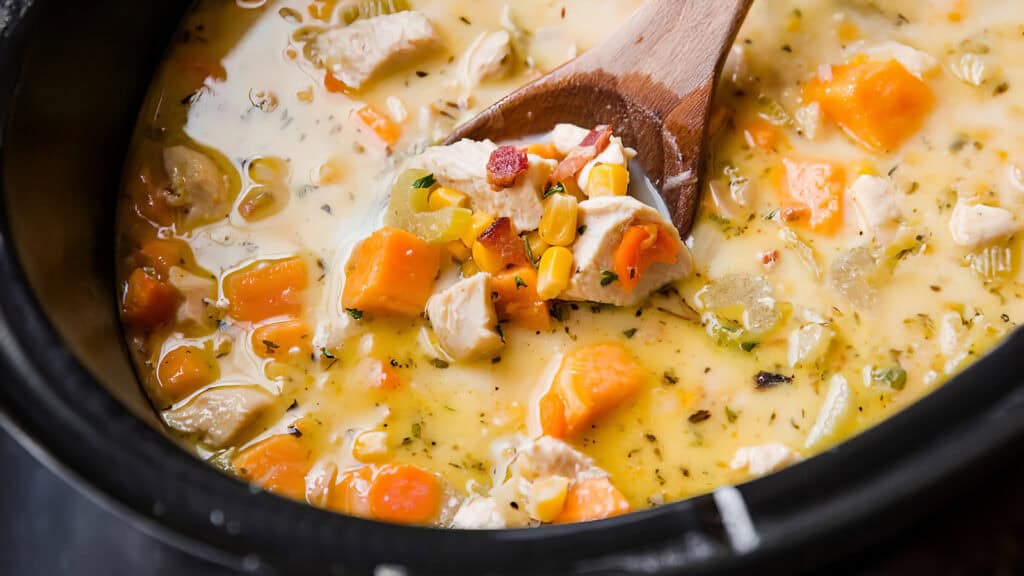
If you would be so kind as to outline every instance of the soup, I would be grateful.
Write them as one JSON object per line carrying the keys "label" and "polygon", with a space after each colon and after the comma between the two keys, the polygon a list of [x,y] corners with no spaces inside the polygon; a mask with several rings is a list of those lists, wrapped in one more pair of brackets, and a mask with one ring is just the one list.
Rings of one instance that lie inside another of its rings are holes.
{"label": "soup", "polygon": [[615,127],[559,125],[521,142],[464,141],[439,145],[452,128],[502,96],[607,38],[641,1],[292,1],[241,3],[205,0],[187,16],[152,84],[128,159],[119,216],[119,294],[125,331],[141,382],[169,430],[209,463],[274,493],[335,511],[387,521],[464,528],[508,528],[598,519],[689,497],[766,474],[805,459],[888,417],[956,374],[1011,330],[1021,315],[1018,216],[1024,196],[1020,105],[1014,99],[1024,71],[1012,56],[1024,28],[1024,9],[993,1],[893,2],[763,0],[755,4],[730,54],[714,106],[709,176],[694,228],[683,238],[648,200],[651,186]]}

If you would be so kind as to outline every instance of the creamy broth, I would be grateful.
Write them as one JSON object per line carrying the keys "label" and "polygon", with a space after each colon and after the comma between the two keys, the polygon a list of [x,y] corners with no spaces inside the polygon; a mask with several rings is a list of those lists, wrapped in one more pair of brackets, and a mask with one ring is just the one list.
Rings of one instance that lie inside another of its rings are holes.
{"label": "creamy broth", "polygon": [[[634,510],[693,496],[805,459],[885,418],[943,383],[1011,330],[1023,313],[1018,216],[1024,208],[1024,111],[1016,92],[1024,85],[1024,65],[1015,58],[1024,30],[1024,5],[993,1],[890,2],[767,0],[756,2],[733,48],[716,101],[708,189],[687,243],[695,270],[638,306],[559,302],[550,330],[503,322],[503,349],[485,358],[457,362],[441,353],[426,318],[368,317],[341,304],[345,273],[354,246],[383,226],[391,185],[408,163],[486,105],[607,38],[641,0],[413,1],[410,6],[433,24],[439,43],[374,73],[358,90],[340,90],[315,61],[308,38],[342,18],[345,2],[280,1],[253,8],[206,0],[190,12],[152,85],[128,162],[120,214],[119,270],[122,280],[168,284],[175,310],[151,317],[125,306],[126,331],[141,381],[165,419],[202,458],[237,474],[248,449],[287,434],[300,446],[299,484],[249,477],[282,494],[347,513],[366,513],[331,499],[345,471],[408,464],[435,475],[445,496],[430,523],[449,524],[468,494],[486,497],[503,479],[514,448],[544,432],[537,405],[566,355],[585,346],[612,342],[629,350],[646,373],[643,388],[566,441],[601,469]],[[910,87],[923,87],[935,100],[915,127],[894,146],[870,146],[870,133],[811,97],[812,86],[836,80],[845,65],[896,60]],[[233,279],[266,261],[303,262],[306,286],[291,312],[309,327],[299,354],[290,354],[252,333],[269,322],[238,319],[229,294]],[[174,196],[167,151],[177,146],[204,153],[222,178],[206,185],[225,205],[208,213]],[[236,405],[211,408],[206,418],[172,416],[214,389],[254,389],[262,409],[216,438],[204,433]],[[826,164],[837,184],[827,228],[792,202],[794,172]],[[498,74],[471,83],[460,70],[466,53],[482,34],[509,31],[512,52]],[[401,133],[374,133],[360,113],[367,105]],[[466,272],[446,254],[438,290]],[[172,357],[185,346],[210,360],[196,369]],[[152,239],[183,241],[161,261]],[[633,171],[634,191],[644,178]]]}

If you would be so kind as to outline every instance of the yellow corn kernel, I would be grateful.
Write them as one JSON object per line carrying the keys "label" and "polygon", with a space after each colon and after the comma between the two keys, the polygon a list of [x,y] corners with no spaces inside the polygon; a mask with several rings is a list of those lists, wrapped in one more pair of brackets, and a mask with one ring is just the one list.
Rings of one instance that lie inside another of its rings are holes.
{"label": "yellow corn kernel", "polygon": [[525,239],[528,256],[535,265],[540,257],[549,246],[549,244],[542,239],[538,231],[528,233],[525,237]]}
{"label": "yellow corn kernel", "polygon": [[357,436],[353,444],[352,452],[354,457],[361,462],[366,463],[378,461],[386,457],[388,453],[388,449],[387,442],[388,436],[387,432],[378,430],[364,431]]}
{"label": "yellow corn kernel", "polygon": [[567,247],[553,246],[545,251],[541,257],[538,269],[537,290],[539,297],[546,300],[555,298],[563,292],[568,286],[573,264],[573,254]]}
{"label": "yellow corn kernel", "polygon": [[477,237],[493,223],[495,219],[492,215],[482,212],[476,212],[472,214],[470,225],[460,238],[467,247],[472,247],[476,241]]}
{"label": "yellow corn kernel", "polygon": [[428,203],[430,210],[435,211],[447,207],[469,208],[469,198],[464,194],[453,189],[441,186],[431,192]]}
{"label": "yellow corn kernel", "polygon": [[279,157],[271,156],[264,156],[253,159],[248,166],[248,175],[253,182],[264,184],[278,183],[283,181],[287,178],[289,171],[289,167],[287,161]]}
{"label": "yellow corn kernel", "polygon": [[470,249],[460,240],[454,240],[444,244],[444,249],[451,257],[453,259],[458,262],[465,262],[470,256]]}
{"label": "yellow corn kernel", "polygon": [[472,256],[479,269],[488,273],[494,274],[500,271],[504,268],[504,262],[500,254],[489,249],[479,242],[475,242],[472,247]]}
{"label": "yellow corn kernel", "polygon": [[876,175],[878,174],[873,163],[866,161],[856,163],[853,167],[853,172],[860,175]]}
{"label": "yellow corn kernel", "polygon": [[538,233],[544,241],[553,246],[567,246],[573,243],[576,237],[578,222],[578,202],[575,197],[562,193],[557,193],[546,199]]}
{"label": "yellow corn kernel", "polygon": [[861,36],[861,31],[854,23],[844,22],[837,27],[837,34],[840,41],[844,43],[849,43],[858,40]]}
{"label": "yellow corn kernel", "polygon": [[629,174],[626,168],[617,164],[599,164],[591,169],[586,186],[586,192],[589,197],[614,196],[623,196],[627,193],[629,181]]}
{"label": "yellow corn kernel", "polygon": [[460,270],[462,278],[469,278],[475,275],[480,272],[478,265],[472,260],[467,260],[461,264]]}
{"label": "yellow corn kernel", "polygon": [[546,142],[544,143],[535,143],[527,145],[527,153],[542,157],[547,159],[560,160],[562,156],[552,142]]}
{"label": "yellow corn kernel", "polygon": [[530,486],[527,497],[528,502],[527,511],[530,516],[544,522],[552,522],[563,509],[568,491],[569,479],[562,476],[551,476],[537,479]]}
{"label": "yellow corn kernel", "polygon": [[330,185],[340,183],[344,178],[344,170],[340,159],[331,159],[320,166],[318,173],[320,185]]}

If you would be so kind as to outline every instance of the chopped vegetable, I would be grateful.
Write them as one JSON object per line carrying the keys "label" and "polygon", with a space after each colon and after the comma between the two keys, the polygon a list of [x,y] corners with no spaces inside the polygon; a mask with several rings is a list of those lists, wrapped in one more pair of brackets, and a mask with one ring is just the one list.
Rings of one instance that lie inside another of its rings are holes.
{"label": "chopped vegetable", "polygon": [[532,266],[511,269],[495,273],[491,288],[496,295],[494,302],[496,312],[500,320],[507,320],[527,328],[537,330],[547,330],[550,326],[550,312],[547,305],[537,292],[538,280],[538,273]]}
{"label": "chopped vegetable", "polygon": [[462,238],[466,234],[473,222],[472,213],[466,208],[451,206],[442,207],[432,210],[430,203],[431,191],[437,181],[429,171],[418,169],[409,169],[400,175],[393,186],[385,219],[386,225],[405,230],[432,244],[441,244]]}
{"label": "chopped vegetable", "polygon": [[608,343],[585,346],[572,351],[564,357],[550,389],[540,400],[540,416],[542,430],[547,434],[557,438],[564,438],[578,434],[598,418],[639,392],[649,375],[626,347],[620,344]]}
{"label": "chopped vegetable", "polygon": [[180,299],[178,291],[168,284],[159,280],[140,268],[136,268],[130,275],[126,283],[122,303],[122,317],[127,324],[146,330],[150,330],[168,322],[174,318]]}
{"label": "chopped vegetable", "polygon": [[346,278],[342,298],[342,307],[346,309],[352,308],[371,315],[383,315],[414,316],[421,314],[430,295],[440,267],[440,250],[408,232],[393,227],[385,227],[378,230],[355,246],[346,266]]}
{"label": "chopped vegetable", "polygon": [[285,358],[291,356],[308,357],[312,350],[312,333],[307,323],[300,319],[294,318],[261,326],[254,331],[251,340],[253,349],[257,356],[264,358]]}
{"label": "chopped vegetable", "polygon": [[469,208],[469,197],[462,193],[446,187],[439,187],[430,194],[428,203],[430,210],[434,211],[449,207],[460,208]]}
{"label": "chopped vegetable", "polygon": [[548,300],[556,298],[568,287],[573,265],[573,254],[569,249],[561,246],[553,246],[543,252],[538,269],[537,292],[541,299]]}
{"label": "chopped vegetable", "polygon": [[[678,257],[679,245],[671,235],[665,232],[656,224],[643,224],[641,225],[632,225],[626,229],[621,242],[614,254],[615,274],[626,294],[632,291],[649,267],[657,263],[674,264]],[[606,285],[602,277],[602,285]]]}
{"label": "chopped vegetable", "polygon": [[514,233],[510,219],[506,217],[501,217],[496,220],[478,236],[473,247],[474,258],[481,269],[492,274],[511,267],[532,266],[532,262],[527,257],[523,241]]}
{"label": "chopped vegetable", "polygon": [[367,104],[357,110],[356,113],[357,118],[368,128],[385,144],[392,147],[401,137],[401,127],[387,115],[377,110],[373,105]]}
{"label": "chopped vegetable", "polygon": [[474,212],[469,225],[461,237],[462,242],[468,247],[472,248],[480,234],[490,227],[495,220],[494,216],[483,212]]}
{"label": "chopped vegetable", "polygon": [[140,248],[138,253],[140,265],[152,268],[162,277],[166,278],[168,272],[171,267],[185,267],[192,259],[191,251],[187,243],[177,239],[172,240],[156,238],[145,242]]}
{"label": "chopped vegetable", "polygon": [[786,176],[786,185],[779,190],[779,194],[783,221],[803,221],[814,231],[827,234],[834,233],[842,223],[842,200],[845,187],[845,177],[843,168],[837,164],[825,161],[809,160],[796,160],[787,158],[783,160]]}
{"label": "chopped vegetable", "polygon": [[578,224],[578,203],[575,197],[567,194],[557,194],[544,201],[544,208],[539,229],[540,237],[547,243],[553,246],[569,246],[575,241]]}
{"label": "chopped vegetable", "polygon": [[369,467],[361,467],[344,472],[330,491],[327,504],[330,509],[338,512],[368,519],[371,515],[369,500],[369,492],[373,479],[373,470]]}
{"label": "chopped vegetable", "polygon": [[204,349],[192,346],[180,346],[166,353],[160,361],[157,371],[158,378],[162,391],[171,401],[175,402],[216,381],[219,376],[219,368],[215,359]]}
{"label": "chopped vegetable", "polygon": [[627,169],[623,166],[616,164],[599,164],[590,170],[585,189],[588,197],[617,196],[623,196],[627,194],[630,176]]}
{"label": "chopped vegetable", "polygon": [[555,523],[567,523],[592,521],[628,513],[631,509],[630,504],[619,490],[613,486],[607,477],[584,480],[573,485],[568,494],[561,512],[554,520]]}
{"label": "chopped vegetable", "polygon": [[234,468],[241,477],[246,480],[276,494],[296,500],[304,501],[306,488],[305,477],[310,468],[308,452],[299,437],[291,434],[279,434],[271,437],[245,450],[233,462]]}
{"label": "chopped vegetable", "polygon": [[248,221],[253,222],[265,219],[278,213],[287,205],[289,195],[287,187],[279,185],[271,186],[258,185],[253,187],[245,194],[238,207],[239,214]]}
{"label": "chopped vegetable", "polygon": [[386,521],[407,524],[425,524],[435,519],[439,511],[442,490],[440,483],[434,475],[414,466],[407,465],[383,466],[372,483],[368,493],[371,515],[375,518]]}
{"label": "chopped vegetable", "polygon": [[228,312],[234,319],[242,321],[257,322],[276,316],[294,316],[300,314],[303,304],[305,291],[309,281],[307,266],[303,259],[297,257],[266,263],[259,263],[242,271],[232,273],[224,279],[224,293],[229,302]]}

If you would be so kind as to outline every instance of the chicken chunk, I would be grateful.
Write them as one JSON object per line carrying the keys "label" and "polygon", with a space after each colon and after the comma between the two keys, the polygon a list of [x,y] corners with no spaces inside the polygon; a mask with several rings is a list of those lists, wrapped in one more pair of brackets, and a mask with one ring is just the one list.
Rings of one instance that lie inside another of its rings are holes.
{"label": "chicken chunk", "polygon": [[216,297],[216,282],[211,278],[204,278],[173,265],[168,272],[168,282],[180,292],[183,298],[177,310],[176,323],[179,327],[194,328],[199,328],[211,325],[212,319],[208,311],[208,306]]}
{"label": "chicken chunk", "polygon": [[543,212],[541,196],[548,177],[557,164],[553,161],[533,155],[528,155],[529,167],[525,172],[519,175],[514,185],[496,192],[488,182],[486,168],[490,155],[497,147],[490,141],[462,140],[451,145],[430,147],[410,161],[410,167],[423,169],[432,172],[439,184],[468,194],[473,209],[497,216],[508,216],[518,231],[537,229]]}
{"label": "chicken chunk", "polygon": [[326,69],[336,78],[350,88],[358,89],[379,70],[388,65],[428,51],[440,45],[441,40],[427,16],[417,11],[405,11],[358,20],[344,27],[332,28],[318,35],[314,44],[314,63]]}
{"label": "chicken chunk", "polygon": [[571,124],[562,123],[556,125],[551,133],[552,143],[560,154],[565,155],[577,147],[590,132],[588,129]]}
{"label": "chicken chunk", "polygon": [[[664,220],[656,210],[629,196],[589,198],[579,204],[580,221],[584,231],[572,247],[575,265],[575,270],[570,280],[568,288],[562,293],[562,299],[598,302],[622,306],[636,305],[656,289],[686,276],[692,271],[692,263],[688,249],[679,238],[678,232],[672,224]],[[625,230],[630,224],[657,224],[680,245],[676,262],[672,264],[657,263],[652,265],[639,280],[631,292],[627,292],[608,275],[614,268],[614,253],[622,241]]]}
{"label": "chicken chunk", "polygon": [[900,219],[901,213],[896,202],[895,190],[890,179],[868,175],[860,175],[850,187],[850,193],[857,208],[864,231],[877,235]]}
{"label": "chicken chunk", "polygon": [[488,496],[472,495],[463,502],[456,512],[451,523],[451,528],[462,529],[501,529],[526,526],[529,519],[521,512],[516,511],[508,502],[500,501],[498,497]]}
{"label": "chicken chunk", "polygon": [[464,279],[430,298],[426,306],[427,315],[444,350],[455,360],[468,360],[492,355],[502,348],[504,344],[500,334],[496,331],[497,317],[491,297],[491,275],[484,273],[479,273],[471,277]]}
{"label": "chicken chunk", "polygon": [[906,70],[921,79],[938,66],[938,60],[929,54],[902,43],[894,41],[886,41],[878,43],[870,44],[862,42],[854,44],[846,51],[850,54],[862,54],[874,60],[886,60],[893,59],[900,63]]}
{"label": "chicken chunk", "polygon": [[227,178],[214,161],[205,154],[182,145],[165,148],[163,154],[164,168],[170,180],[170,187],[166,199],[168,204],[181,210],[185,214],[184,225],[189,226],[225,217],[232,207]]}
{"label": "chicken chunk", "polygon": [[508,31],[504,30],[480,34],[467,49],[459,64],[456,74],[458,83],[464,90],[469,91],[475,87],[481,82],[490,78],[501,76],[505,71],[512,58],[512,38]]}
{"label": "chicken chunk", "polygon": [[184,406],[163,412],[163,419],[168,426],[182,433],[198,436],[199,440],[215,448],[221,448],[234,441],[243,430],[273,404],[275,398],[262,388],[255,386],[225,386],[211,389],[203,392]]}
{"label": "chicken chunk", "polygon": [[751,474],[759,476],[774,472],[799,459],[799,455],[788,447],[780,443],[773,443],[764,445],[740,447],[735,453],[730,463],[730,468],[737,470],[745,469]]}
{"label": "chicken chunk", "polygon": [[970,248],[974,248],[995,242],[1011,235],[1019,229],[1019,224],[1015,219],[1013,213],[1001,208],[980,204],[970,204],[963,200],[959,200],[954,208],[949,225],[952,238],[955,244]]}
{"label": "chicken chunk", "polygon": [[514,461],[510,467],[510,471],[513,476],[532,481],[538,478],[554,476],[566,477],[576,481],[607,476],[606,472],[598,467],[591,458],[576,450],[566,443],[550,436],[542,436],[535,440],[519,447]]}

